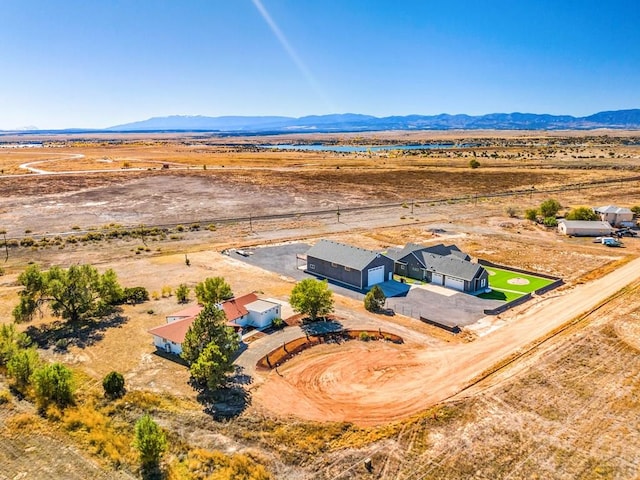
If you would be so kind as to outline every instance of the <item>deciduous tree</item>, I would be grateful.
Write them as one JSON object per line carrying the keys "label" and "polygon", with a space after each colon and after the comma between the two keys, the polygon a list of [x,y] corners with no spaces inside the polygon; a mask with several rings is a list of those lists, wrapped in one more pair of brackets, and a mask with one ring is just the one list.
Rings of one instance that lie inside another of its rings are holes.
{"label": "deciduous tree", "polygon": [[598,214],[594,210],[589,207],[583,207],[577,207],[568,212],[565,217],[568,220],[574,220],[591,221],[598,220]]}
{"label": "deciduous tree", "polygon": [[65,270],[56,266],[45,272],[40,271],[38,265],[31,265],[19,276],[18,281],[24,287],[20,294],[20,302],[13,312],[14,319],[18,322],[31,321],[35,312],[45,303],[49,303],[52,313],[69,321],[76,322],[98,314],[108,312],[107,307],[112,306],[119,302],[122,296],[122,290],[118,284],[115,272],[108,270],[101,276],[92,265],[74,265]]}
{"label": "deciduous tree", "polygon": [[332,292],[328,287],[328,282],[309,278],[301,281],[293,288],[290,297],[290,304],[296,312],[308,315],[311,321],[315,321],[320,316],[325,316],[332,312],[334,303],[333,299]]}
{"label": "deciduous tree", "polygon": [[210,304],[214,304],[232,298],[233,294],[230,285],[221,277],[210,277],[199,283],[195,286],[195,291],[198,302],[203,305]]}
{"label": "deciduous tree", "polygon": [[181,284],[175,289],[176,296],[178,303],[183,304],[188,302],[189,298],[190,289],[189,288],[186,284]]}
{"label": "deciduous tree", "polygon": [[551,217],[555,217],[559,211],[562,207],[560,203],[556,199],[550,198],[541,203],[539,210],[542,217],[546,218]]}

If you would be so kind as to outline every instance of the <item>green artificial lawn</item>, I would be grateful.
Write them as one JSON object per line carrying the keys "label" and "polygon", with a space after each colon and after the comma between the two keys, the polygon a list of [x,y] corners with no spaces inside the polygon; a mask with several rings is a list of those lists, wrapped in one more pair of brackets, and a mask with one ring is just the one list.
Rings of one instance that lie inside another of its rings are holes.
{"label": "green artificial lawn", "polygon": [[[553,283],[553,280],[544,278],[491,267],[484,267],[489,273],[489,287],[493,290],[489,293],[484,293],[477,296],[484,299],[500,300],[508,302],[516,299],[526,294]],[[513,284],[509,283],[509,280],[517,278],[525,279],[529,282],[525,285]]]}

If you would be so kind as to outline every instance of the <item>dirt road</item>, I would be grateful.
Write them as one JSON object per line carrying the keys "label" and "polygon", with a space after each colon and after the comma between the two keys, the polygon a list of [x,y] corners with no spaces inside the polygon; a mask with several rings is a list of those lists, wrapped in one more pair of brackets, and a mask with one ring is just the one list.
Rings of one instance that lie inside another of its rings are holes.
{"label": "dirt road", "polygon": [[491,334],[467,344],[424,347],[420,345],[392,346],[376,343],[350,342],[344,345],[326,346],[304,353],[279,369],[282,377],[270,372],[266,382],[254,393],[254,399],[272,412],[282,415],[292,415],[312,420],[350,421],[362,425],[375,425],[407,417],[458,393],[480,374],[511,355],[525,349],[528,345],[569,321],[589,311],[625,286],[640,278],[640,258],[607,275],[587,284],[579,285],[563,294],[545,299],[507,321],[507,325]]}

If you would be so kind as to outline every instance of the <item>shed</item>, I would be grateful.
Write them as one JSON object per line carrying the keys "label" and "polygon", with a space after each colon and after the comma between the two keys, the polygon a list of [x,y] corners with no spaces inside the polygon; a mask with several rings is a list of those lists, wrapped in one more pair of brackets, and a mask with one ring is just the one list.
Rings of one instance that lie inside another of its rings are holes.
{"label": "shed", "polygon": [[353,246],[323,239],[316,243],[307,253],[307,272],[325,278],[362,290],[366,289],[372,286],[393,279],[394,261],[382,253]]}
{"label": "shed", "polygon": [[614,230],[609,222],[603,221],[580,221],[560,220],[558,224],[558,230],[561,234],[573,236],[600,236],[611,235]]}

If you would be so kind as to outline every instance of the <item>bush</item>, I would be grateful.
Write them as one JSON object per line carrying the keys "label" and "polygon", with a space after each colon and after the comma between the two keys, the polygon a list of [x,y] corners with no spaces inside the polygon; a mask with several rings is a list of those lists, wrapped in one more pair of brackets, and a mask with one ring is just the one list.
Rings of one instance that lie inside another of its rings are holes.
{"label": "bush", "polygon": [[272,320],[272,326],[277,329],[283,328],[285,324],[284,320],[281,318],[277,317]]}
{"label": "bush", "polygon": [[547,227],[556,227],[558,224],[557,219],[554,217],[545,217],[543,221],[543,224]]}
{"label": "bush", "polygon": [[37,369],[33,374],[32,379],[38,405],[41,410],[46,409],[50,404],[54,404],[62,408],[73,403],[74,390],[73,377],[72,371],[60,363],[55,363]]}
{"label": "bush", "polygon": [[469,162],[469,167],[473,169],[476,169],[480,167],[480,162],[475,159],[471,159]]}
{"label": "bush", "polygon": [[359,340],[361,341],[368,342],[371,338],[371,337],[368,333],[363,331],[359,335]]}
{"label": "bush", "polygon": [[509,206],[505,208],[505,212],[510,218],[514,218],[517,216],[517,212],[515,207],[511,206]]}
{"label": "bush", "polygon": [[594,210],[589,207],[577,207],[568,212],[565,218],[568,220],[572,220],[591,221],[598,220],[598,214]]}
{"label": "bush", "polygon": [[16,386],[19,390],[23,390],[29,383],[32,375],[37,370],[41,363],[40,358],[37,352],[33,347],[28,349],[23,349],[16,352],[7,363],[7,373],[14,379]]}
{"label": "bush", "polygon": [[118,398],[124,395],[125,391],[125,381],[123,375],[116,371],[112,371],[104,377],[102,382],[103,388],[105,392],[105,396],[112,398]]}
{"label": "bush", "polygon": [[536,209],[527,209],[525,212],[525,217],[526,219],[534,222],[537,221],[538,210]]}
{"label": "bush", "polygon": [[122,298],[122,303],[125,303],[133,305],[139,304],[149,300],[149,292],[143,287],[139,286],[137,287],[130,287],[124,288]]}

